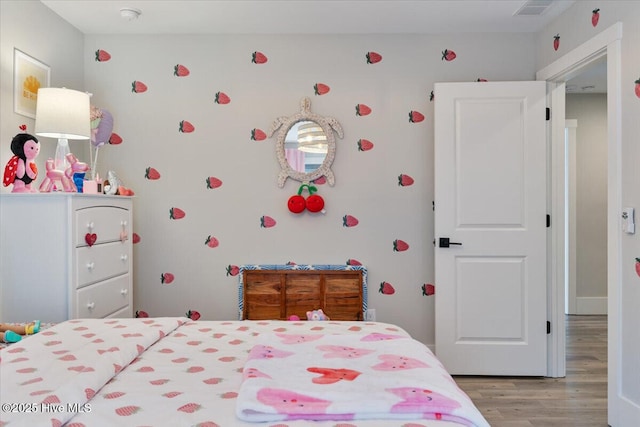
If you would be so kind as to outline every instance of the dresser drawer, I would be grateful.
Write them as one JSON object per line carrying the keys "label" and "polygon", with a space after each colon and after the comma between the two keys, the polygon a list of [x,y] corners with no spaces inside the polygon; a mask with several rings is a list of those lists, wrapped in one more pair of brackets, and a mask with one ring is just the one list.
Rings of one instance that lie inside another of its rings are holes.
{"label": "dresser drawer", "polygon": [[134,317],[133,314],[133,309],[131,305],[129,305],[125,307],[114,313],[108,315],[107,318],[130,318]]}
{"label": "dresser drawer", "polygon": [[123,234],[129,238],[131,237],[131,218],[129,210],[114,206],[94,206],[75,210],[76,219],[75,224],[75,247],[88,246],[86,239],[87,234],[96,234],[96,244],[112,241],[120,240]]}
{"label": "dresser drawer", "polygon": [[130,280],[130,276],[127,274],[94,285],[83,288],[77,291],[75,304],[76,312],[74,317],[79,318],[103,318],[130,305],[131,297]]}
{"label": "dresser drawer", "polygon": [[79,288],[102,280],[129,272],[130,267],[131,249],[131,245],[117,241],[116,242],[80,247],[75,249],[76,253],[74,269],[76,273],[76,287]]}

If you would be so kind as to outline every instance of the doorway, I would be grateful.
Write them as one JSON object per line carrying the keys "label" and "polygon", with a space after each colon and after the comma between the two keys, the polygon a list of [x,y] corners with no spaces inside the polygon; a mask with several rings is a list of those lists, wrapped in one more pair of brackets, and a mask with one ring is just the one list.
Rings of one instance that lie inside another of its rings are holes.
{"label": "doorway", "polygon": [[[620,333],[623,325],[619,307],[626,304],[621,298],[622,281],[621,258],[621,237],[617,226],[622,195],[621,156],[621,111],[622,23],[618,22],[595,36],[538,72],[535,77],[548,83],[551,109],[560,113],[551,117],[551,141],[556,142],[550,147],[551,157],[551,170],[549,206],[552,212],[561,217],[565,216],[564,191],[564,141],[565,82],[603,57],[607,56],[607,163],[608,167],[607,188],[607,245],[608,353],[608,420],[610,425],[630,425],[638,411],[623,397],[620,385],[625,372],[620,362],[622,355],[622,341]],[[551,229],[549,238],[550,268],[548,280],[550,295],[548,307],[549,320],[555,325],[556,332],[549,335],[549,358],[548,375],[553,377],[564,376],[566,369],[565,363],[566,351],[564,300],[565,230],[561,223]]]}
{"label": "doorway", "polygon": [[[608,164],[607,193],[607,290],[609,309],[619,303],[619,290],[621,285],[620,256],[620,237],[618,232],[618,208],[621,196],[620,155],[621,138],[620,131],[620,100],[621,96],[620,79],[622,24],[618,23],[610,27],[567,54],[536,73],[537,79],[547,81],[551,108],[550,155],[549,210],[555,218],[560,219],[566,216],[564,168],[565,161],[564,142],[566,82],[585,71],[589,67],[607,58],[607,90],[608,94],[607,107],[607,154]],[[548,377],[561,377],[565,375],[566,340],[565,331],[565,256],[566,234],[564,221],[558,219],[549,230],[549,262],[550,268],[548,273],[549,293],[548,314],[552,327],[548,343]],[[610,340],[617,336],[620,320],[615,316],[609,316],[609,332]]]}
{"label": "doorway", "polygon": [[569,315],[603,315],[607,313],[607,218],[607,65],[606,56],[566,83],[565,112],[565,202],[566,208],[565,225],[566,235],[565,266],[566,270],[565,313]]}

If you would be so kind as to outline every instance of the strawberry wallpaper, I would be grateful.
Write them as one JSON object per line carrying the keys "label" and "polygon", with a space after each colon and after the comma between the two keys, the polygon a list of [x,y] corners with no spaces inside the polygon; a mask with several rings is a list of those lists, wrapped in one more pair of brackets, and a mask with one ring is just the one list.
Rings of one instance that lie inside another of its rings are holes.
{"label": "strawberry wallpaper", "polygon": [[[101,175],[112,169],[134,193],[134,298],[136,311],[151,316],[197,314],[208,320],[235,318],[239,264],[364,264],[369,269],[369,307],[376,309],[378,320],[399,323],[426,342],[433,342],[433,312],[433,298],[438,286],[433,281],[433,83],[437,81],[476,81],[478,74],[494,80],[520,80],[532,78],[532,35],[517,35],[507,39],[489,34],[482,40],[466,35],[436,36],[243,36],[129,36],[86,36],[86,80],[94,95],[92,102],[113,112],[116,131],[123,143],[101,150]],[[286,201],[298,191],[299,183],[287,179],[283,190],[276,186],[278,170],[274,139],[265,134],[275,118],[297,113],[301,98],[309,96],[313,113],[337,118],[344,130],[344,139],[338,139],[334,164],[335,186],[329,186],[323,177],[313,182],[325,202],[325,213],[290,213]],[[499,68],[491,65],[505,55],[519,59]]]}
{"label": "strawberry wallpaper", "polygon": [[[246,35],[132,36],[83,35],[64,23],[39,2],[1,2],[2,79],[0,160],[5,164],[9,151],[6,143],[23,122],[31,129],[34,121],[11,113],[11,54],[16,46],[52,66],[52,86],[76,88],[93,92],[92,103],[113,113],[115,124],[111,144],[100,151],[99,174],[114,170],[127,188],[134,190],[134,308],[141,316],[189,315],[206,319],[235,319],[238,265],[300,263],[365,264],[369,272],[369,307],[376,308],[378,320],[398,323],[423,342],[434,343],[433,304],[438,284],[433,282],[433,110],[437,97],[432,85],[439,81],[532,80],[538,71],[618,21],[625,23],[622,45],[623,203],[638,207],[640,147],[631,136],[639,134],[640,94],[640,27],[638,21],[640,2],[579,1],[548,27],[535,34],[319,35]],[[300,185],[289,180],[282,190],[275,185],[279,169],[273,140],[265,135],[275,117],[296,113],[301,97],[310,97],[312,112],[337,118],[345,129],[332,167],[337,181],[333,188],[319,179],[314,184],[325,201],[326,215],[291,214],[286,201]],[[624,282],[637,283],[636,262],[640,249],[636,235],[622,241]],[[18,23],[20,16],[34,16],[56,31],[34,33]],[[625,289],[625,301],[639,300],[640,286]],[[42,169],[47,152],[44,147],[38,164]],[[76,62],[76,51],[82,51],[82,63]]]}

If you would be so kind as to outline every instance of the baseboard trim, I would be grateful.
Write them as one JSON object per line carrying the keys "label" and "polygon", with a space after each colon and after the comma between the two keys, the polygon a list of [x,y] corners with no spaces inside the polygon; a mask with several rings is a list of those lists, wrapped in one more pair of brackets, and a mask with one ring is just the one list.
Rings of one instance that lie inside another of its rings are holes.
{"label": "baseboard trim", "polygon": [[576,297],[576,314],[581,315],[607,315],[607,297]]}

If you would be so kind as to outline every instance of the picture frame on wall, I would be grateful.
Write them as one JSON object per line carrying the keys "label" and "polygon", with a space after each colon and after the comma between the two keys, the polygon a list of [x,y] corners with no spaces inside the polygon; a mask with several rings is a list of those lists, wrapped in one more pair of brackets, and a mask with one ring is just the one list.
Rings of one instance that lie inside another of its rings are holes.
{"label": "picture frame on wall", "polygon": [[40,87],[49,87],[50,83],[50,66],[27,54],[14,47],[14,111],[15,113],[35,119],[36,113],[37,92]]}

